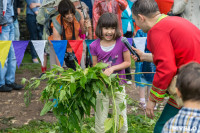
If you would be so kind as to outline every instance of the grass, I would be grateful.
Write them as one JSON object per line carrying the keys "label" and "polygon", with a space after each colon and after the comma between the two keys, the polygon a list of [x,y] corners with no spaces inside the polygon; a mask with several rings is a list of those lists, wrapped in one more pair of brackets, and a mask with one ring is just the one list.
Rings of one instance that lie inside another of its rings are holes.
{"label": "grass", "polygon": [[[0,133],[55,133],[59,132],[59,128],[57,124],[55,123],[50,123],[42,121],[30,121],[28,125],[23,125],[22,127],[12,128],[1,130],[0,129]],[[146,117],[145,115],[137,114],[134,113],[127,116],[128,120],[128,133],[153,133],[153,129],[157,120],[160,115],[160,114],[158,111],[154,120],[152,120]],[[85,119],[83,124],[82,127],[82,133],[95,133],[95,128],[94,130],[95,122],[95,117],[90,117]]]}

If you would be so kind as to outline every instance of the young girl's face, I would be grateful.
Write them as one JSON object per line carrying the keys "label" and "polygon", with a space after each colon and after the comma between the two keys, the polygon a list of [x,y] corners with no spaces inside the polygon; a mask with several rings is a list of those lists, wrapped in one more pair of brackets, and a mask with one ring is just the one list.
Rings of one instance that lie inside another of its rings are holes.
{"label": "young girl's face", "polygon": [[102,30],[103,39],[109,41],[113,40],[115,35],[115,31],[116,31],[115,27],[103,27]]}

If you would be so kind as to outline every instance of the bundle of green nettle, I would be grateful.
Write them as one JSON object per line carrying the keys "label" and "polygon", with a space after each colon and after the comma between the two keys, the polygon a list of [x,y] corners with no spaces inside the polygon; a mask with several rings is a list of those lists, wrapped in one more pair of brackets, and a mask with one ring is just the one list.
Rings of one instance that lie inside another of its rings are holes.
{"label": "bundle of green nettle", "polygon": [[[123,117],[119,115],[119,122],[117,120],[117,115],[115,100],[115,92],[119,91],[121,92],[123,88],[119,86],[120,78],[115,74],[110,75],[112,76],[107,76],[103,73],[103,69],[107,68],[108,65],[103,63],[99,63],[94,67],[90,67],[83,70],[76,62],[76,71],[70,69],[64,70],[62,67],[56,66],[50,71],[48,72],[40,78],[31,78],[30,80],[22,79],[22,83],[26,84],[25,87],[25,92],[24,96],[26,105],[28,105],[31,101],[32,91],[39,86],[42,80],[46,80],[47,85],[44,89],[41,94],[41,99],[45,104],[42,110],[40,115],[43,115],[50,111],[51,109],[58,120],[59,126],[61,132],[81,132],[82,123],[84,118],[90,115],[91,107],[95,110],[96,106],[96,93],[99,91],[105,95],[109,95],[112,99],[113,102],[112,107],[112,118],[107,118],[104,124],[105,126],[105,131],[117,132],[123,125]],[[123,102],[120,106],[120,109],[123,110],[125,106]],[[53,98],[55,100],[49,100]],[[116,123],[120,124],[118,125]]]}

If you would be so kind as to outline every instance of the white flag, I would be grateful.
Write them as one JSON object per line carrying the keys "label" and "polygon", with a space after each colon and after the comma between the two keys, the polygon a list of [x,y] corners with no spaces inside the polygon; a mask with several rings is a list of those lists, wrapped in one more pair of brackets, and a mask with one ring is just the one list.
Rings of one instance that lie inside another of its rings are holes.
{"label": "white flag", "polygon": [[136,37],[134,38],[133,39],[135,44],[137,49],[138,49],[144,52],[145,48],[146,41],[147,37]]}
{"label": "white flag", "polygon": [[45,45],[47,40],[31,40],[35,49],[36,52],[41,62],[41,63],[43,67],[44,57],[44,51]]}

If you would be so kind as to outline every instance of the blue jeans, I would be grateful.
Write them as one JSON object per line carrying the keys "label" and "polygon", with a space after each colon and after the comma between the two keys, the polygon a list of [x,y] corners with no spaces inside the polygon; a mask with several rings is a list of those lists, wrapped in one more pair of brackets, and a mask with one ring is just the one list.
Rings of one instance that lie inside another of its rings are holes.
{"label": "blue jeans", "polygon": [[20,39],[20,35],[19,26],[18,19],[17,19],[13,22],[14,26],[14,39],[15,41],[19,41]]}
{"label": "blue jeans", "polygon": [[[27,14],[26,19],[27,26],[30,34],[30,40],[42,40],[42,36],[43,28],[42,26],[37,24],[36,15]],[[32,59],[33,59],[37,58],[37,54],[33,45],[31,41],[30,42],[31,53]]]}
{"label": "blue jeans", "polygon": [[[14,49],[12,43],[9,51],[8,56],[5,62],[4,68],[3,69],[0,62],[0,87],[6,83],[6,84],[10,84],[15,82],[15,78],[16,64],[16,59]],[[0,34],[0,40],[14,40],[14,26],[12,22],[11,24],[7,24],[7,26],[3,26],[2,29],[2,34]]]}

